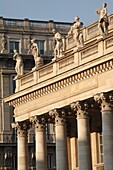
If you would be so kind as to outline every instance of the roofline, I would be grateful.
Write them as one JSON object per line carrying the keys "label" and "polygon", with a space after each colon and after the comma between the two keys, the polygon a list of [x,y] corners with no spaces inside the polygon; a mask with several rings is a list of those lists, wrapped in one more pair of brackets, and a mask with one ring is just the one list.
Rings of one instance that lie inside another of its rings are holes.
{"label": "roofline", "polygon": [[16,18],[6,18],[2,16],[0,16],[0,19],[12,21],[26,21],[27,20],[31,22],[40,22],[45,23],[52,22],[58,24],[56,23],[63,24],[72,24],[73,22],[57,21],[51,20],[38,20],[26,18],[22,19]]}

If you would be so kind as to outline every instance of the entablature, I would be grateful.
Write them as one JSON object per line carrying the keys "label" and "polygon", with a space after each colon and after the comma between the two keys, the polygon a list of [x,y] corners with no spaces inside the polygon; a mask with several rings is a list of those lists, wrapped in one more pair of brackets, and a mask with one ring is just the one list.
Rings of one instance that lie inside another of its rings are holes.
{"label": "entablature", "polygon": [[[9,102],[9,104],[15,106],[15,114],[17,117],[21,116],[21,120],[25,118],[24,111],[27,115],[27,117],[33,116],[36,114],[43,114],[56,107],[58,108],[63,107],[70,104],[74,100],[78,100],[82,98],[84,100],[93,97],[93,95],[97,93],[104,92],[112,91],[113,87],[113,81],[112,77],[113,73],[113,35],[112,26],[108,27],[110,28],[107,36],[103,37],[97,34],[90,39],[85,41],[84,47],[76,49],[76,44],[70,48],[66,43],[66,49],[64,52],[63,56],[47,64],[40,67],[35,70],[21,76],[16,79],[16,90],[14,94],[4,99],[5,102]],[[113,19],[113,15],[110,15],[109,18],[112,25]],[[90,29],[92,28],[88,26],[84,29]],[[94,28],[96,28],[95,23],[93,23]],[[65,41],[67,42],[68,36]],[[92,32],[89,30],[89,34]]]}

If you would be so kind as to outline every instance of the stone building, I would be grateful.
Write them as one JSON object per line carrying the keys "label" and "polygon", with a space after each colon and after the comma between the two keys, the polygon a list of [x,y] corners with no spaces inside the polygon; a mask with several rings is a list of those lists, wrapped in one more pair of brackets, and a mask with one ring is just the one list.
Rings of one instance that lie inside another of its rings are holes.
{"label": "stone building", "polygon": [[113,135],[112,131],[113,127],[113,14],[108,16],[109,21],[108,34],[104,36],[100,35],[98,27],[98,21],[80,30],[84,40],[84,45],[78,49],[72,34],[68,34],[65,38],[65,50],[62,57],[58,58],[47,64],[42,66],[36,70],[31,71],[16,79],[16,92],[3,100],[7,106],[7,115],[9,112],[7,103],[15,108],[14,109],[15,122],[12,127],[17,130],[18,145],[17,150],[18,170],[29,170],[28,160],[30,155],[28,154],[29,138],[28,132],[34,127],[35,131],[35,156],[36,170],[47,170],[48,168],[47,164],[48,150],[45,137],[46,132],[46,124],[55,126],[55,133],[56,145],[55,150],[56,154],[55,158],[56,162],[56,170],[113,170]]}
{"label": "stone building", "polygon": [[[30,50],[31,43],[31,39],[35,39],[36,43],[38,44],[40,56],[44,59],[44,65],[52,61],[53,55],[53,36],[52,29],[58,29],[64,37],[70,29],[71,23],[66,23],[50,21],[39,21],[24,19],[25,20],[13,19],[9,19],[0,17],[0,170],[17,170],[17,134],[16,129],[12,129],[11,124],[15,122],[15,117],[13,111],[13,107],[9,108],[8,104],[3,103],[2,99],[11,94],[15,93],[15,81],[14,79],[16,75],[15,68],[15,62],[13,59],[13,50],[16,49],[23,59],[24,67],[24,75],[31,71],[34,66],[34,60]],[[55,169],[55,133],[53,124],[46,125],[46,140],[48,151],[48,169]],[[35,169],[35,139],[33,127],[29,132],[28,136],[29,154],[29,169]]]}

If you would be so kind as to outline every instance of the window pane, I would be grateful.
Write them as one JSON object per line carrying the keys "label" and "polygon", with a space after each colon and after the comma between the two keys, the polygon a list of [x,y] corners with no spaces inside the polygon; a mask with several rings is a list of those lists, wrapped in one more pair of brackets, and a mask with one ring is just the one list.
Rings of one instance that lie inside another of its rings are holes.
{"label": "window pane", "polygon": [[19,42],[15,42],[15,48],[19,53]]}
{"label": "window pane", "polygon": [[10,42],[10,53],[13,53],[13,44],[14,43]]}
{"label": "window pane", "polygon": [[103,163],[103,138],[102,133],[98,133],[98,156],[99,160],[98,158],[98,163]]}
{"label": "window pane", "polygon": [[44,42],[46,41],[41,40],[37,40],[36,43],[38,44],[39,52],[40,54],[44,54]]}
{"label": "window pane", "polygon": [[53,153],[48,153],[48,168],[51,168],[49,169],[53,168]]}
{"label": "window pane", "polygon": [[13,50],[16,49],[19,53],[19,42],[13,41],[11,41],[9,42],[10,46],[10,53],[14,53]]}
{"label": "window pane", "polygon": [[100,151],[102,155],[103,152],[103,145],[100,145]]}

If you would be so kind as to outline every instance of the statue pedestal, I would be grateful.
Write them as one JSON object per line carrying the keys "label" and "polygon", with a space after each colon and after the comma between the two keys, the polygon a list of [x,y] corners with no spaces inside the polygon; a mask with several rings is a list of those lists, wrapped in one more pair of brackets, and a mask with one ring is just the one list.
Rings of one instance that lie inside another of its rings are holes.
{"label": "statue pedestal", "polygon": [[41,57],[37,57],[35,60],[35,67],[32,68],[32,71],[34,71],[38,68],[43,65],[43,59]]}

